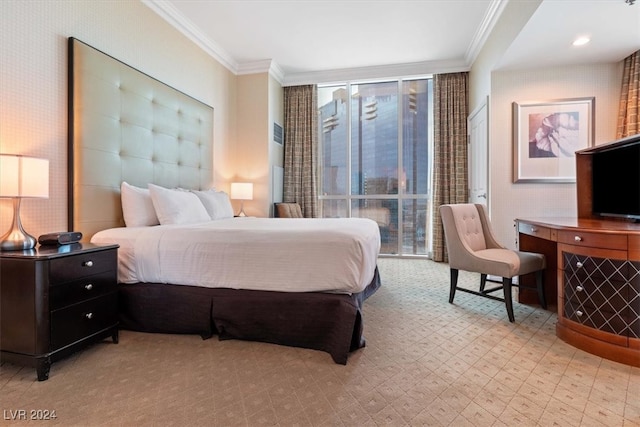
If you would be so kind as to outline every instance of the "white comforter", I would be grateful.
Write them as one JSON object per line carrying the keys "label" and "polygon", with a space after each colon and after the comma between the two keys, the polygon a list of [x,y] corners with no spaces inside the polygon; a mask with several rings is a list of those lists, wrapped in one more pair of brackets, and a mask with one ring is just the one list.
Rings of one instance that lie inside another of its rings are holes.
{"label": "white comforter", "polygon": [[118,279],[122,283],[134,283],[141,282],[291,292],[309,292],[313,291],[351,293],[360,292],[372,281],[380,248],[380,237],[378,225],[369,219],[301,219],[232,218],[197,224],[118,228],[101,231],[92,237],[92,243],[119,243]]}

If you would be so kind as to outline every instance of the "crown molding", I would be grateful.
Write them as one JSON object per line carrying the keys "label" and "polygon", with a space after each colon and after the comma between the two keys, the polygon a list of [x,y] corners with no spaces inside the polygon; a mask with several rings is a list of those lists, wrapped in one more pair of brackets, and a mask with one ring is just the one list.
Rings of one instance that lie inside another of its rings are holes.
{"label": "crown molding", "polygon": [[492,0],[492,1],[488,9],[469,46],[465,55],[465,60],[469,67],[473,64],[500,17],[506,6],[509,0]]}
{"label": "crown molding", "polygon": [[352,80],[377,80],[389,78],[395,79],[399,77],[407,78],[428,76],[433,74],[469,71],[470,68],[464,60],[433,61],[366,67],[295,73],[290,73],[285,76],[283,86],[293,86],[307,84],[322,84],[341,83]]}
{"label": "crown molding", "polygon": [[152,10],[180,32],[192,41],[233,73],[236,74],[239,67],[237,61],[220,46],[203,33],[188,19],[177,10],[170,2],[163,0],[141,0],[141,2]]}
{"label": "crown molding", "polygon": [[459,60],[432,61],[378,66],[293,73],[285,74],[281,67],[273,60],[269,59],[239,64],[233,57],[214,41],[209,38],[167,0],[140,0],[144,4],[197,45],[235,75],[245,75],[267,72],[283,86],[291,86],[305,84],[327,84],[352,80],[376,80],[401,76],[408,78],[435,74],[468,71],[479,53],[509,0],[493,0],[463,59]]}
{"label": "crown molding", "polygon": [[284,82],[285,76],[283,71],[279,65],[272,59],[257,61],[243,63],[238,66],[237,75],[244,75],[260,73],[269,73],[273,77],[281,84]]}

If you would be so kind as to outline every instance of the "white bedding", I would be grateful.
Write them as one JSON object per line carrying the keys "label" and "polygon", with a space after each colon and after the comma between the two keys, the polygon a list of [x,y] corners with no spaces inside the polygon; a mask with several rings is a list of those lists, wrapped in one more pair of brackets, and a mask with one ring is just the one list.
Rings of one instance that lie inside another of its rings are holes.
{"label": "white bedding", "polygon": [[120,245],[118,253],[118,278],[120,283],[136,283],[140,282],[290,292],[325,292],[356,293],[361,291],[372,281],[380,248],[379,228],[373,220],[359,218],[337,219],[231,218],[196,224],[114,228],[96,233],[90,241],[94,243],[116,243]]}

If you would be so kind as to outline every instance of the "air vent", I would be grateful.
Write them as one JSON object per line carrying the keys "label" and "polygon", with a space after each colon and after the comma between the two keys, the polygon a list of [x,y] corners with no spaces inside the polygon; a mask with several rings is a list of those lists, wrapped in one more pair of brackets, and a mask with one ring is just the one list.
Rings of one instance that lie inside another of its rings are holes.
{"label": "air vent", "polygon": [[274,122],[274,128],[273,132],[274,136],[273,137],[275,142],[281,145],[283,145],[284,137],[283,127],[277,123]]}

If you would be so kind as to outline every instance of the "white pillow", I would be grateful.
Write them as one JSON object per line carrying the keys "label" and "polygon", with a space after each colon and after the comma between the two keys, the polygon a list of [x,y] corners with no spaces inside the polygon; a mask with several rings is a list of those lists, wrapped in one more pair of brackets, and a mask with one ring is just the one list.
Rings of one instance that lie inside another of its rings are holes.
{"label": "white pillow", "polygon": [[161,225],[175,224],[185,224],[210,221],[211,219],[209,215],[197,196],[187,191],[167,189],[153,184],[148,184],[149,189],[152,202]]}
{"label": "white pillow", "polygon": [[158,225],[159,221],[151,199],[149,190],[147,189],[133,186],[124,181],[121,184],[121,201],[124,219],[126,227],[149,226]]}
{"label": "white pillow", "polygon": [[232,206],[229,197],[226,192],[213,190],[201,191],[192,190],[192,192],[197,196],[204,206],[212,220],[230,218],[234,217],[233,207]]}

